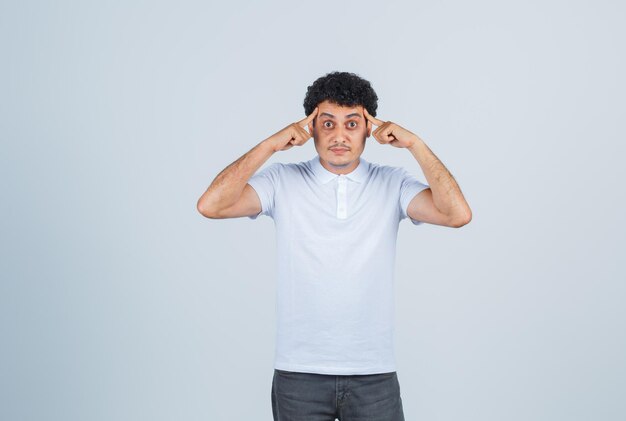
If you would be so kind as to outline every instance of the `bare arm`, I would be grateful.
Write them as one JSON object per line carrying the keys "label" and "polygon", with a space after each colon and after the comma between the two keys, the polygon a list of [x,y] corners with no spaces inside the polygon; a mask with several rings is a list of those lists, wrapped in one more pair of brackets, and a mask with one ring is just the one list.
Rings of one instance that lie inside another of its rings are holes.
{"label": "bare arm", "polygon": [[197,202],[197,209],[203,215],[210,218],[233,217],[247,215],[260,212],[260,202],[256,194],[251,187],[245,190],[247,182],[255,173],[275,152],[286,150],[296,145],[301,147],[311,136],[304,128],[317,114],[317,107],[311,114],[298,122],[293,123],[261,142],[218,174],[211,184]]}
{"label": "bare arm", "polygon": [[232,163],[219,173],[205,192],[199,199],[197,204],[197,208],[200,213],[208,217],[217,215],[221,209],[225,209],[235,204],[242,194],[247,182],[262,165],[273,155],[275,151],[269,138],[258,144],[248,152]]}
{"label": "bare arm", "polygon": [[[472,212],[462,193],[458,184],[452,175],[421,138],[416,135],[414,143],[407,148],[415,158],[422,169],[432,192],[432,202],[437,210],[448,217],[450,221],[450,226],[458,227],[470,223],[472,216]],[[429,199],[430,194],[428,192],[420,196],[420,193],[414,198],[415,204],[408,206],[411,208],[417,209],[425,207],[426,204],[419,205],[420,200],[424,200]]]}
{"label": "bare arm", "polygon": [[380,126],[372,134],[379,143],[407,149],[411,152],[422,169],[430,187],[416,194],[409,204],[407,210],[407,215],[413,219],[430,223],[458,228],[470,222],[472,218],[472,212],[453,176],[420,137],[395,123],[389,121],[385,122],[372,116],[364,108],[364,114],[370,123]]}

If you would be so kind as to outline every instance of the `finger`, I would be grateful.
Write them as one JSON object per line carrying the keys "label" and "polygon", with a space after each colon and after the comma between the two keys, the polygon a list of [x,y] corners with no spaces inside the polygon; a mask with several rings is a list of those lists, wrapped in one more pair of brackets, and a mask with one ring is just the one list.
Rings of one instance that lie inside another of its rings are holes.
{"label": "finger", "polygon": [[397,140],[397,139],[393,133],[393,128],[391,125],[383,132],[383,136],[387,143]]}
{"label": "finger", "polygon": [[380,136],[378,134],[379,129],[378,129],[373,132],[372,131],[372,135],[376,140],[376,141],[382,144],[383,142],[381,140]]}
{"label": "finger", "polygon": [[374,137],[379,141],[379,143],[383,144],[387,143],[387,126],[385,123],[384,125],[377,128],[373,133]]}
{"label": "finger", "polygon": [[383,122],[383,125],[379,126],[378,128],[374,130],[373,135],[376,136],[380,137],[379,133],[380,134],[384,129],[385,131],[386,126]]}
{"label": "finger", "polygon": [[292,123],[291,128],[291,142],[301,143],[311,137],[311,134],[307,131],[303,127],[299,126],[299,122],[297,123]]}
{"label": "finger", "polygon": [[298,123],[301,127],[305,127],[306,126],[317,116],[318,108],[319,107],[316,107],[309,116],[306,117],[298,122]]}
{"label": "finger", "polygon": [[390,143],[396,140],[397,140],[393,134],[386,134],[387,143]]}
{"label": "finger", "polygon": [[370,115],[366,108],[365,107],[363,108],[365,117],[370,121],[377,126],[382,126],[380,125],[384,124],[384,121],[378,119]]}
{"label": "finger", "polygon": [[387,126],[381,131],[380,135],[381,139],[386,143],[388,143],[396,138],[393,136],[391,127]]}
{"label": "finger", "polygon": [[303,128],[300,128],[301,138],[302,143],[303,143],[311,137],[311,134]]}
{"label": "finger", "polygon": [[308,132],[296,124],[295,126],[294,124],[294,131],[292,134],[292,138],[289,143],[293,144],[294,145],[300,145],[304,143],[310,136]]}

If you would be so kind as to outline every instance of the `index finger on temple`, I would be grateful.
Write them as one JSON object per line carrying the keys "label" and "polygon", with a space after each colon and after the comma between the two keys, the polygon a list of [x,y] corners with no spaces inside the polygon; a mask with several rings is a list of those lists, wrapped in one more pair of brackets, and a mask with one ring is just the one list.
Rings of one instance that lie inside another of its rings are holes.
{"label": "index finger on temple", "polygon": [[309,124],[316,116],[318,112],[318,107],[316,107],[312,112],[310,115],[299,121],[299,123],[303,128]]}
{"label": "index finger on temple", "polygon": [[373,116],[372,117],[364,106],[363,108],[365,117],[369,120],[374,124],[378,126],[379,126],[385,123],[384,122],[378,119]]}

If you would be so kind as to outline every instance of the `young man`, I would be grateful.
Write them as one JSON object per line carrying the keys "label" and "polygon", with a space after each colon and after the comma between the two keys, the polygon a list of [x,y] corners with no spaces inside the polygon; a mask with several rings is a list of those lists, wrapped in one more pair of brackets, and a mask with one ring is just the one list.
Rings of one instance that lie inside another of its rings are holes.
{"label": "young man", "polygon": [[[347,419],[404,420],[393,350],[393,277],[396,240],[399,222],[408,216],[414,225],[426,223],[459,228],[471,221],[471,211],[452,175],[417,135],[394,123],[376,119],[377,97],[369,82],[352,73],[332,72],[318,79],[308,88],[304,104],[306,118],[288,126],[261,142],[219,174],[198,201],[198,212],[209,218],[257,217],[262,214],[273,218],[276,227],[278,264],[277,297],[277,330],[272,393],[272,407],[275,420],[329,421]],[[409,150],[420,165],[429,184],[424,184],[401,168],[371,163],[360,157],[370,134],[381,144]],[[273,153],[304,145],[312,135],[317,153],[310,161],[296,163],[275,163],[256,173]]]}

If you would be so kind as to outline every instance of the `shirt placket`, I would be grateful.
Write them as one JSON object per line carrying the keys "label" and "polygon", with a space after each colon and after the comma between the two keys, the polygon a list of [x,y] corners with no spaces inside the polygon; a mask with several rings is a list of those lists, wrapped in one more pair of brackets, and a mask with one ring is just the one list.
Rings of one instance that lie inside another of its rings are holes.
{"label": "shirt placket", "polygon": [[344,175],[339,175],[337,179],[337,207],[336,214],[338,219],[347,219],[347,179]]}

